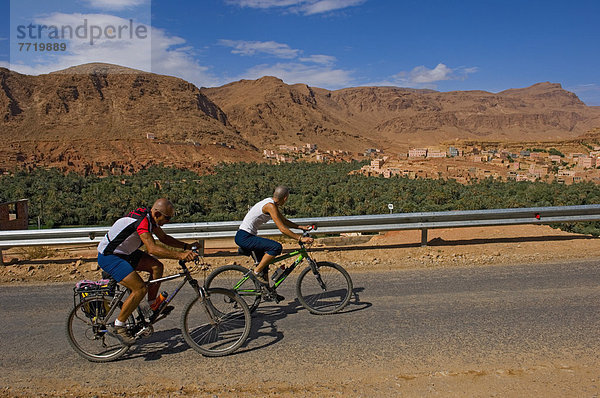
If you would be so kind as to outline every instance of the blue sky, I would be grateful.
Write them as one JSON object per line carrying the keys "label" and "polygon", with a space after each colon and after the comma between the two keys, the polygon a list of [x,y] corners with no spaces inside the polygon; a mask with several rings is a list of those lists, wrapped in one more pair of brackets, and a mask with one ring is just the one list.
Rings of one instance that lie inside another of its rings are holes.
{"label": "blue sky", "polygon": [[[496,92],[511,88],[525,87],[543,81],[561,83],[564,88],[574,92],[588,105],[600,105],[600,31],[597,20],[600,15],[600,2],[596,0],[555,1],[551,0],[458,1],[444,0],[417,1],[407,0],[185,0],[178,1],[116,0],[1,0],[4,9],[0,31],[0,64],[28,74],[43,73],[86,62],[108,62],[183,78],[199,86],[215,86],[242,79],[255,79],[264,75],[274,75],[289,83],[302,83],[330,89],[368,85],[393,85],[403,87],[429,88],[441,91],[462,90],[481,90]],[[132,20],[138,26],[145,25],[151,32],[150,38],[98,39],[92,46],[87,39],[55,40],[68,46],[65,52],[26,53],[17,50],[19,25],[76,26],[84,20],[101,27],[123,25]]]}

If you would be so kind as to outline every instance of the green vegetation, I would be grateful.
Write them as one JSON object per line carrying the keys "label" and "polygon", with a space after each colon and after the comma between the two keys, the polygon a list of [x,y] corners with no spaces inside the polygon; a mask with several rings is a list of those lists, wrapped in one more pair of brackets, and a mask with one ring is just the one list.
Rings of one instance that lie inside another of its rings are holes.
{"label": "green vegetation", "polygon": [[549,154],[552,155],[557,155],[561,157],[565,157],[565,155],[561,152],[555,148],[550,148],[548,151]]}
{"label": "green vegetation", "polygon": [[[501,181],[488,179],[465,186],[452,180],[430,180],[395,177],[389,179],[347,174],[351,171],[359,169],[364,163],[353,162],[328,164],[301,163],[278,165],[240,163],[217,166],[214,174],[203,176],[187,171],[163,167],[154,167],[131,176],[85,177],[72,173],[66,175],[57,170],[39,169],[30,173],[21,172],[0,178],[0,202],[26,198],[30,200],[29,213],[31,226],[37,225],[38,215],[45,227],[97,225],[109,225],[124,214],[137,207],[151,205],[156,198],[163,196],[170,198],[176,205],[177,214],[173,222],[201,222],[241,220],[251,205],[270,195],[277,184],[284,184],[291,187],[293,194],[283,210],[288,217],[315,217],[388,213],[387,204],[392,203],[396,212],[416,212],[594,204],[600,203],[600,186],[587,182],[567,186],[556,183]],[[561,225],[561,229],[598,235],[600,231],[600,223]]]}

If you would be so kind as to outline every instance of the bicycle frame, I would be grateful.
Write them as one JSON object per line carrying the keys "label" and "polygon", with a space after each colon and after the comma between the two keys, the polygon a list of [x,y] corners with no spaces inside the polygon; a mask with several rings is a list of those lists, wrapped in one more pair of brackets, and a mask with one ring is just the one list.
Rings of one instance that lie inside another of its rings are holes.
{"label": "bicycle frame", "polygon": [[305,247],[301,247],[301,249],[293,251],[287,254],[277,257],[271,264],[279,262],[297,256],[297,257],[290,267],[288,267],[274,284],[274,288],[278,287],[297,266],[304,261],[305,257],[310,259]]}
{"label": "bicycle frame", "polygon": [[[185,264],[179,263],[183,270],[176,274],[171,275],[147,281],[146,286],[153,284],[176,279],[184,277],[184,279],[176,288],[165,300],[161,308],[165,308],[174,298],[187,282],[191,285],[200,297],[205,298],[205,292],[204,287],[200,286],[196,279],[193,278]],[[106,316],[107,320],[114,312],[116,307],[115,304],[122,300],[128,289],[120,289],[120,292],[114,296],[110,304],[110,309]],[[139,307],[137,309],[138,318],[143,320],[142,324],[145,326],[154,324],[161,314],[162,310],[155,314],[150,319],[146,319]]]}
{"label": "bicycle frame", "polygon": [[[152,324],[158,319],[163,310],[174,298],[183,287],[188,283],[193,287],[196,292],[200,297],[204,298],[206,294],[205,293],[204,287],[200,286],[196,279],[192,277],[186,265],[180,261],[179,265],[182,267],[182,271],[177,274],[175,274],[147,281],[146,284],[148,286],[156,283],[160,283],[180,278],[185,278],[181,282],[169,296],[163,302],[161,310],[152,316],[149,323]],[[138,307],[138,312],[140,311]]]}
{"label": "bicycle frame", "polygon": [[[306,248],[302,243],[299,249],[293,251],[289,253],[277,257],[268,265],[271,265],[288,259],[297,256],[295,260],[291,266],[287,267],[281,276],[274,283],[272,287],[277,288],[298,265],[307,259],[312,269],[313,273],[317,274],[317,271],[312,259],[310,257]],[[246,292],[250,293],[251,292],[239,288],[251,277],[245,276],[234,286],[234,290],[239,291]]]}

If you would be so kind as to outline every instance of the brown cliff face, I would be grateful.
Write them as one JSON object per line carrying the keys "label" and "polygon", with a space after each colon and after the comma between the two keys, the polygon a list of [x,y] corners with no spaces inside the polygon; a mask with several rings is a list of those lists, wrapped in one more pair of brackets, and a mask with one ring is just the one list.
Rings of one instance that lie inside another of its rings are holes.
{"label": "brown cliff face", "polygon": [[[600,125],[600,107],[588,107],[573,94],[552,83],[540,83],[526,88],[512,89],[497,93],[474,91],[441,92],[393,87],[359,87],[330,91],[301,84],[289,85],[274,77],[239,81],[215,88],[199,89],[184,80],[106,64],[87,64],[40,76],[26,76],[0,68],[0,137],[5,144],[0,151],[0,169],[12,169],[16,167],[56,166],[87,173],[133,172],[150,165],[162,163],[204,171],[220,161],[255,161],[261,159],[261,150],[283,144],[315,143],[322,149],[344,149],[355,153],[373,147],[394,151],[456,139],[474,140],[517,141],[567,140],[575,138]],[[156,140],[146,140],[148,134],[153,134]]]}
{"label": "brown cliff face", "polygon": [[304,84],[287,85],[280,79],[273,77],[264,77],[255,81],[244,80],[216,88],[203,88],[202,92],[225,111],[231,124],[238,130],[242,136],[259,148],[272,148],[275,144],[314,143],[325,149],[352,148],[364,148],[375,145],[375,142],[360,136],[359,131],[345,115],[332,108],[337,105],[327,99],[329,91],[310,87]]}
{"label": "brown cliff face", "polygon": [[91,64],[39,76],[24,76],[4,69],[0,70],[0,105],[4,112],[2,130],[19,131],[21,139],[73,139],[77,138],[130,139],[144,138],[148,132],[162,139],[180,139],[190,138],[202,141],[206,132],[217,133],[225,138],[240,141],[235,131],[229,126],[226,116],[220,108],[202,94],[194,85],[177,78],[152,74],[104,64]]}
{"label": "brown cliff face", "polygon": [[[430,90],[407,89],[392,87],[360,87],[331,91],[300,85],[287,85],[275,78],[265,78],[254,81],[243,81],[212,89],[203,89],[204,93],[216,103],[228,114],[230,121],[243,135],[251,129],[254,136],[267,137],[274,131],[278,133],[275,139],[277,143],[291,143],[296,135],[295,143],[326,141],[325,149],[342,142],[343,149],[355,148],[369,141],[379,147],[392,149],[418,145],[434,145],[442,141],[453,139],[476,139],[518,141],[573,138],[600,124],[600,113],[598,107],[588,107],[574,94],[564,90],[559,84],[540,83],[527,88],[507,90],[496,94],[480,91],[442,93]],[[360,145],[352,137],[361,137]]]}
{"label": "brown cliff face", "polygon": [[[163,163],[203,170],[210,164],[239,158],[239,154],[222,153],[221,147],[235,148],[243,153],[249,152],[251,159],[258,159],[255,148],[248,144],[229,123],[224,112],[193,85],[181,79],[153,74],[106,64],[88,64],[41,76],[26,76],[0,68],[0,134],[4,142],[9,143],[3,150],[5,159],[0,161],[0,168],[9,169],[13,166],[55,166],[87,172],[101,172],[106,169],[118,169],[125,172],[136,171],[149,165]],[[157,141],[147,140],[148,135],[153,135]],[[214,158],[215,153],[221,153],[222,159]],[[215,150],[214,143],[219,143],[220,150]],[[191,148],[182,149],[185,142]],[[21,162],[6,159],[21,159]]]}

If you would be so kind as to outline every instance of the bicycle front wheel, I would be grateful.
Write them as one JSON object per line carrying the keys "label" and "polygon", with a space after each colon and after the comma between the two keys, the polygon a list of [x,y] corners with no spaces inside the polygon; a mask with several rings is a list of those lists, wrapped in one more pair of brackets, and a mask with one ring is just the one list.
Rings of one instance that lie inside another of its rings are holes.
{"label": "bicycle front wheel", "polygon": [[297,296],[300,303],[312,313],[320,315],[331,314],[338,312],[348,304],[352,294],[352,280],[346,270],[339,265],[331,262],[315,262],[316,273],[313,273],[311,266],[304,269],[300,274],[297,281],[296,288]]}
{"label": "bicycle front wheel", "polygon": [[206,356],[213,357],[228,355],[238,349],[245,341],[249,334],[251,326],[251,317],[249,309],[244,300],[233,291],[219,288],[206,289],[206,297],[196,296],[186,306],[182,314],[182,330],[185,341],[195,350]]}
{"label": "bicycle front wheel", "polygon": [[[74,307],[67,317],[66,328],[68,340],[73,349],[81,356],[86,359],[93,362],[105,362],[112,361],[122,356],[130,348],[124,345],[116,338],[108,334],[106,328],[108,324],[113,323],[119,313],[119,309],[115,309],[111,315],[110,319],[104,316],[108,311],[112,297],[104,295],[99,295],[86,298]],[[130,317],[129,321],[134,322],[133,317]]]}
{"label": "bicycle front wheel", "polygon": [[245,274],[250,270],[240,265],[225,265],[214,270],[207,278],[205,282],[205,288],[217,288],[232,289],[242,297],[248,306],[251,312],[255,311],[259,305],[261,300],[261,288],[259,282],[250,278],[244,279]]}

